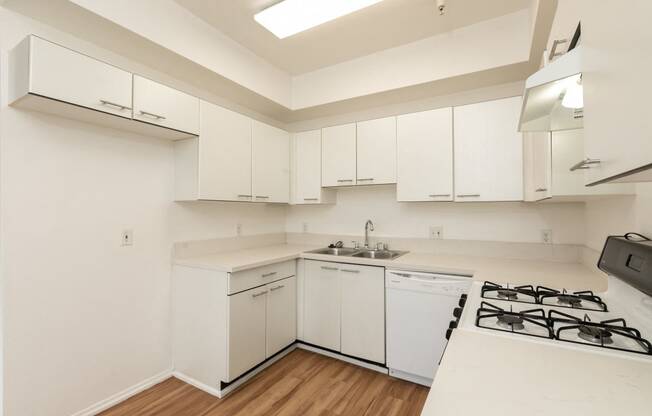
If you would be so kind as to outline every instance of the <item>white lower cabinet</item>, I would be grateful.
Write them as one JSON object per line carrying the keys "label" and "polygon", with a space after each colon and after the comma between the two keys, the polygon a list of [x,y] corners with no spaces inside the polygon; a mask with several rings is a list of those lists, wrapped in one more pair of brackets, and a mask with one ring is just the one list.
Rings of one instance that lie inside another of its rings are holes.
{"label": "white lower cabinet", "polygon": [[267,287],[258,287],[229,296],[228,301],[229,307],[228,354],[228,379],[232,380],[266,359],[266,303],[268,291]]}
{"label": "white lower cabinet", "polygon": [[285,348],[296,340],[297,300],[296,281],[296,277],[294,276],[267,285],[266,326],[266,359]]}
{"label": "white lower cabinet", "polygon": [[385,309],[384,286],[384,268],[378,267],[305,260],[305,267],[303,309],[304,307],[303,340],[308,343],[354,357],[380,363],[385,363]]}

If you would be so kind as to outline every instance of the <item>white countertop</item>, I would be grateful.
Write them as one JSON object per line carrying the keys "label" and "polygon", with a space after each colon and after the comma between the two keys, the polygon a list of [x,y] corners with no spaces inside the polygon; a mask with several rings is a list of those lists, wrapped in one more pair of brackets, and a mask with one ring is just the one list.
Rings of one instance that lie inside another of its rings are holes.
{"label": "white countertop", "polygon": [[278,262],[300,258],[347,263],[378,266],[419,271],[448,273],[473,275],[474,280],[501,282],[507,282],[515,284],[537,284],[570,289],[578,288],[602,291],[606,290],[606,277],[581,264],[526,260],[492,258],[477,256],[443,255],[428,253],[408,253],[394,260],[369,259],[309,253],[305,252],[319,247],[314,246],[281,244],[234,251],[217,253],[174,260],[175,264],[227,272],[235,272]]}
{"label": "white countertop", "polygon": [[455,330],[452,336],[421,415],[426,416],[463,416],[476,415],[499,416],[548,416],[573,415],[610,416],[616,414],[625,414],[629,416],[650,415],[650,401],[649,396],[652,391],[652,359],[647,361],[582,350],[463,330]]}

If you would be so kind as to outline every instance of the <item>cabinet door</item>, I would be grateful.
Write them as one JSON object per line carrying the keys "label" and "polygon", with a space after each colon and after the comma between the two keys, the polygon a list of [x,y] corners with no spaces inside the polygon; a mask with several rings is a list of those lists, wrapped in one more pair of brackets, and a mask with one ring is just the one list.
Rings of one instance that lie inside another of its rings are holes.
{"label": "cabinet door", "polygon": [[200,105],[201,118],[199,144],[199,199],[216,200],[250,201],[252,199],[251,188],[251,120],[247,117],[201,100]]}
{"label": "cabinet door", "polygon": [[254,201],[261,202],[269,202],[288,203],[290,182],[289,171],[290,145],[290,134],[278,128],[253,120],[252,131],[252,190]]}
{"label": "cabinet door", "polygon": [[110,65],[31,35],[29,41],[31,42],[30,61],[30,92],[77,105],[128,118],[132,118],[132,74]]}
{"label": "cabinet door", "polygon": [[357,123],[357,184],[361,185],[372,184],[381,184],[396,183],[396,117],[385,118],[367,121]]}
{"label": "cabinet door", "polygon": [[339,265],[334,263],[306,260],[305,265],[304,294],[304,341],[318,346],[340,352],[340,288]]}
{"label": "cabinet door", "polygon": [[134,74],[133,85],[133,102],[134,106],[133,117],[137,120],[166,127],[177,130],[194,134],[199,134],[199,102],[198,98],[172,88]]}
{"label": "cabinet door", "polygon": [[385,299],[384,268],[376,267],[340,264],[341,288],[341,353],[384,364],[385,360]]}
{"label": "cabinet door", "polygon": [[266,359],[266,298],[268,291],[265,287],[258,287],[228,297],[229,305],[228,358],[228,381],[231,381]]}
{"label": "cabinet door", "polygon": [[330,127],[322,129],[322,186],[326,187],[341,186],[348,186],[356,184],[356,126],[354,123],[345,125]]}
{"label": "cabinet door", "polygon": [[521,97],[503,99],[457,107],[454,108],[454,155],[455,201],[460,202],[487,201],[516,201],[523,200],[523,144],[522,134],[517,131],[519,115],[521,108]]}
{"label": "cabinet door", "polygon": [[296,340],[297,297],[296,288],[296,277],[294,276],[267,285],[267,326],[266,349],[266,357],[268,358],[288,346]]}
{"label": "cabinet door", "polygon": [[315,130],[297,133],[294,138],[294,152],[295,168],[293,173],[294,183],[294,203],[301,204],[320,203],[322,194],[321,185],[321,130]]}
{"label": "cabinet door", "polygon": [[538,201],[552,197],[551,186],[551,141],[549,132],[528,132],[523,134],[524,146],[524,182],[525,190],[524,199],[527,201]]}
{"label": "cabinet door", "polygon": [[397,160],[398,166],[397,189],[397,201],[453,201],[453,128],[452,107],[440,109],[404,115],[397,117],[397,145],[398,149]]}

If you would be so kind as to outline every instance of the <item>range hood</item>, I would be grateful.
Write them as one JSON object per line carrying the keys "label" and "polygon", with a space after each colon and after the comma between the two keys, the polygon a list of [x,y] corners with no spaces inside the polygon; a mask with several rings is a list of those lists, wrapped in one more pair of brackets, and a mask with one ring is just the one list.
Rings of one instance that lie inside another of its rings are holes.
{"label": "range hood", "polygon": [[523,103],[519,124],[519,132],[553,131],[583,128],[583,114],[582,109],[567,108],[561,105],[564,96],[569,88],[575,86],[581,78],[582,68],[582,46],[580,45],[547,65],[529,77],[526,81]]}

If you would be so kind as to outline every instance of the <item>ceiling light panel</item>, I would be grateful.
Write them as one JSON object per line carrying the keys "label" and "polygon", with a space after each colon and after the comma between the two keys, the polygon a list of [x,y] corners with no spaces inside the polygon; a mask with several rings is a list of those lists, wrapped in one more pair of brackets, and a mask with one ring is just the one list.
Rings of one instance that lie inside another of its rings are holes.
{"label": "ceiling light panel", "polygon": [[276,36],[281,39],[285,38],[335,19],[378,3],[383,0],[284,0],[256,14],[254,18],[256,21]]}

